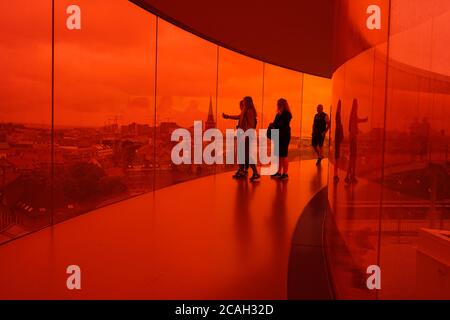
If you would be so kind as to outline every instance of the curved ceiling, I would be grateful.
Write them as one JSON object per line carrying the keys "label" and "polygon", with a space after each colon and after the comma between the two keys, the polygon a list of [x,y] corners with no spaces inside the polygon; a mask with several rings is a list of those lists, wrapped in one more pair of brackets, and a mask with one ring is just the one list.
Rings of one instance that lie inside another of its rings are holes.
{"label": "curved ceiling", "polygon": [[146,10],[190,32],[219,45],[262,61],[290,69],[315,75],[330,78],[332,74],[333,36],[333,0],[265,0],[188,0],[130,0]]}

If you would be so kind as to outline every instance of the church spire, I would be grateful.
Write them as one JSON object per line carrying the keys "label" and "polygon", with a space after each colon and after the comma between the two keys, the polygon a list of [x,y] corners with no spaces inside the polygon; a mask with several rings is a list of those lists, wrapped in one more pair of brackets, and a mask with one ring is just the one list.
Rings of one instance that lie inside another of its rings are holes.
{"label": "church spire", "polygon": [[205,124],[205,130],[216,127],[216,123],[214,117],[213,107],[212,102],[212,98],[210,95],[210,99],[209,108],[207,120]]}
{"label": "church spire", "polygon": [[214,120],[213,112],[212,101],[212,97],[210,96],[209,110],[208,115],[208,119],[212,118],[210,119]]}

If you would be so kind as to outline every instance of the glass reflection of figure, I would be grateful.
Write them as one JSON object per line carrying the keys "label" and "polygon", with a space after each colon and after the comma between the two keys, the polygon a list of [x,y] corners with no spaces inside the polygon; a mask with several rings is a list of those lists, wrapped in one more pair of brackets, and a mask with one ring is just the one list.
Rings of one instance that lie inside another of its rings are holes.
{"label": "glass reflection of figure", "polygon": [[334,181],[335,183],[339,182],[339,178],[338,174],[339,164],[341,149],[341,145],[344,138],[344,132],[342,123],[341,112],[342,105],[341,100],[339,100],[337,106],[337,108],[335,118],[335,133],[334,138],[335,148],[335,152],[334,157],[335,155],[334,174]]}
{"label": "glass reflection of figure", "polygon": [[410,131],[410,143],[411,157],[411,161],[413,161],[416,159],[416,155],[420,157],[420,141],[419,137],[420,129],[420,124],[418,118],[414,118],[413,122],[411,124],[409,129]]}
{"label": "glass reflection of figure", "polygon": [[429,148],[428,144],[429,144],[430,127],[431,128],[428,118],[425,117],[420,124],[419,129],[419,152],[420,160],[422,161],[426,160],[428,154]]}
{"label": "glass reflection of figure", "polygon": [[345,181],[347,185],[354,184],[358,182],[356,178],[356,169],[357,153],[357,149],[359,129],[359,123],[364,123],[368,121],[368,117],[364,118],[358,118],[358,99],[353,99],[352,107],[349,122],[349,143],[350,147],[349,154],[349,162],[346,176]]}

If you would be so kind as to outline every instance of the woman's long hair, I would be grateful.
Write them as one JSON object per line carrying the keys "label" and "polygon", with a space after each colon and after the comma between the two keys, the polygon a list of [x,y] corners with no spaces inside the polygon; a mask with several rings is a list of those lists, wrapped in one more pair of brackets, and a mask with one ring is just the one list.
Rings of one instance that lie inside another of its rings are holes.
{"label": "woman's long hair", "polygon": [[252,110],[254,113],[256,118],[257,115],[257,112],[255,107],[253,101],[252,97],[248,96],[245,96],[243,100],[244,107],[244,111]]}
{"label": "woman's long hair", "polygon": [[277,106],[280,113],[286,111],[290,113],[291,113],[291,111],[288,103],[286,99],[282,98],[280,98],[277,102]]}

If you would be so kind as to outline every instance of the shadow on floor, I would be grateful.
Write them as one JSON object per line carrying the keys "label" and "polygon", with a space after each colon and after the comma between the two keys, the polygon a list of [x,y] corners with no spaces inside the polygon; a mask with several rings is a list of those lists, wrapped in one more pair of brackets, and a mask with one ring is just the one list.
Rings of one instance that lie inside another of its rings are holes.
{"label": "shadow on floor", "polygon": [[292,246],[289,260],[288,277],[288,289],[287,298],[291,300],[329,300],[334,298],[332,287],[329,279],[325,257],[323,235],[324,222],[328,206],[328,195],[327,188],[323,188],[320,192],[315,195],[307,205],[301,215],[297,223],[292,240]]}

